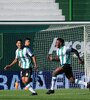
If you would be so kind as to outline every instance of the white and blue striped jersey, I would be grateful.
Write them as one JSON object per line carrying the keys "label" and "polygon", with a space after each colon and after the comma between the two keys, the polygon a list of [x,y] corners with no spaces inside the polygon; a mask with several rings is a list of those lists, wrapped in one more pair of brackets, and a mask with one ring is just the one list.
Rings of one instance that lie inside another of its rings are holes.
{"label": "white and blue striped jersey", "polygon": [[16,55],[15,59],[16,57],[19,61],[21,65],[21,68],[26,69],[30,68],[31,66],[32,68],[32,63],[31,58],[33,54],[32,53],[29,48],[25,47],[22,49],[17,49],[16,51]]}
{"label": "white and blue striped jersey", "polygon": [[61,66],[63,66],[65,64],[71,64],[70,57],[70,53],[72,49],[73,48],[69,47],[64,46],[60,48],[58,48],[56,52],[58,57],[59,57]]}

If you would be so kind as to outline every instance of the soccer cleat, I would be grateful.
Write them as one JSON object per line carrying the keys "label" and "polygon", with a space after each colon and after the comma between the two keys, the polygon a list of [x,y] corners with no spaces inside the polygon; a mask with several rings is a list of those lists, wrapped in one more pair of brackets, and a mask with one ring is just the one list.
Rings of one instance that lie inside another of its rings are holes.
{"label": "soccer cleat", "polygon": [[43,87],[43,80],[42,82],[41,77],[38,76],[38,81],[41,87],[42,85]]}
{"label": "soccer cleat", "polygon": [[88,87],[90,91],[90,82],[87,83],[87,89]]}
{"label": "soccer cleat", "polygon": [[33,93],[30,95],[34,96],[35,95],[39,95],[37,93]]}
{"label": "soccer cleat", "polygon": [[47,90],[49,91],[45,93],[47,94],[54,94],[55,91],[53,90]]}

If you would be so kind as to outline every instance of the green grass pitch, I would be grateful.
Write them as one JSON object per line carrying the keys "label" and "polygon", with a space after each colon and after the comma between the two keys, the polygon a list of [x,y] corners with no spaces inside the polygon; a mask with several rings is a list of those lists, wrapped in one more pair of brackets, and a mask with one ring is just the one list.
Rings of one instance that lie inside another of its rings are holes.
{"label": "green grass pitch", "polygon": [[31,96],[31,92],[23,90],[1,90],[0,93],[0,100],[90,100],[90,91],[87,89],[58,89],[60,90],[56,90],[54,94],[48,95],[46,94],[47,90],[37,90],[38,95],[36,96]]}

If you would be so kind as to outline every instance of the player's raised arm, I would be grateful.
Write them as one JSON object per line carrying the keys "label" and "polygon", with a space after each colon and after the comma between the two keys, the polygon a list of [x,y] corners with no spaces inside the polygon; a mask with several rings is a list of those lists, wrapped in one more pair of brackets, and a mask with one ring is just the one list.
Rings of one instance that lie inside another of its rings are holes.
{"label": "player's raised arm", "polygon": [[75,53],[78,58],[79,63],[82,64],[84,63],[80,57],[80,56],[77,50],[73,48],[72,48],[71,52]]}
{"label": "player's raised arm", "polygon": [[19,55],[19,50],[22,49],[22,40],[17,40],[16,43],[17,49],[15,53],[15,59],[13,60],[11,64],[7,65],[6,65],[4,69],[6,70],[13,66],[15,64],[16,64],[19,58],[18,53]]}
{"label": "player's raised arm", "polygon": [[4,70],[6,70],[10,68],[15,64],[16,64],[18,60],[15,58],[12,62],[11,64],[5,66]]}

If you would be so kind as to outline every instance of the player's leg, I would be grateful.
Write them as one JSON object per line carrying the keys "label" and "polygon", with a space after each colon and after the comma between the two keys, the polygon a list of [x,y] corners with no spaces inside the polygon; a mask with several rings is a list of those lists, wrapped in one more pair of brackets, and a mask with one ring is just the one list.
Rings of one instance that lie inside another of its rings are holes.
{"label": "player's leg", "polygon": [[23,76],[23,69],[21,69],[20,74],[20,78],[21,80],[20,81],[16,81],[15,84],[15,89],[18,89],[19,85],[20,82],[21,84],[21,88],[24,88],[25,86],[25,78]]}
{"label": "player's leg", "polygon": [[70,82],[81,85],[83,85],[90,89],[90,82],[85,82],[81,80],[77,79],[74,79],[74,77],[71,77],[69,78]]}
{"label": "player's leg", "polygon": [[23,75],[21,78],[23,84],[25,84],[25,77]]}
{"label": "player's leg", "polygon": [[24,69],[21,69],[20,75],[21,79],[21,84],[22,90],[24,88],[26,84],[25,79],[24,73]]}
{"label": "player's leg", "polygon": [[71,83],[75,83],[75,79],[73,75],[72,68],[70,65],[71,64],[65,64],[63,67],[64,72],[66,76],[69,80]]}
{"label": "player's leg", "polygon": [[25,86],[24,90],[28,90],[28,86],[26,86],[29,82],[29,78],[28,77],[24,77],[25,79],[24,80],[26,85]]}
{"label": "player's leg", "polygon": [[25,83],[26,85],[24,89],[27,90],[27,89],[32,92],[32,95],[37,95],[37,94],[34,89],[33,90],[31,77],[30,69],[26,69],[28,70],[25,70],[24,75],[25,79]]}
{"label": "player's leg", "polygon": [[33,77],[35,82],[38,82],[40,86],[43,86],[43,82],[40,76],[38,75],[38,71],[34,71]]}
{"label": "player's leg", "polygon": [[55,69],[52,74],[52,79],[51,86],[51,90],[54,90],[54,88],[56,80],[57,75],[64,73],[63,72],[63,68],[61,67],[59,67]]}
{"label": "player's leg", "polygon": [[70,81],[70,82],[78,84],[84,85],[88,88],[90,88],[90,83],[85,82],[81,80],[77,79],[74,78],[72,70],[72,66],[71,68],[70,65],[66,64],[68,65],[66,65],[62,68],[64,68],[64,71],[66,76]]}
{"label": "player's leg", "polygon": [[58,74],[62,74],[63,72],[63,68],[61,67],[59,67],[55,69],[52,74],[52,76],[51,86],[50,90],[45,94],[50,94],[54,93],[54,89],[56,81],[56,78]]}
{"label": "player's leg", "polygon": [[40,86],[43,86],[43,82],[40,76],[38,74],[37,78],[37,82],[38,81]]}
{"label": "player's leg", "polygon": [[16,80],[15,85],[15,89],[18,90],[19,84],[20,83],[22,84],[21,85],[22,90],[24,88],[26,84],[25,79],[25,77],[22,77],[20,82],[18,80],[17,82]]}
{"label": "player's leg", "polygon": [[28,90],[32,92],[32,95],[37,95],[37,94],[34,89],[33,89],[31,80],[29,80],[29,77],[25,77],[25,81],[26,85],[24,89],[24,90]]}
{"label": "player's leg", "polygon": [[19,82],[17,80],[15,83],[15,89],[18,90],[19,84]]}
{"label": "player's leg", "polygon": [[[23,77],[25,78],[24,82],[25,80],[26,87],[23,89],[28,90],[29,90],[29,86],[30,85],[32,85],[32,78],[30,77]],[[28,84],[29,84],[29,85],[28,85]]]}

